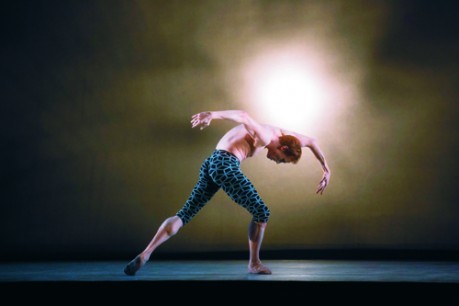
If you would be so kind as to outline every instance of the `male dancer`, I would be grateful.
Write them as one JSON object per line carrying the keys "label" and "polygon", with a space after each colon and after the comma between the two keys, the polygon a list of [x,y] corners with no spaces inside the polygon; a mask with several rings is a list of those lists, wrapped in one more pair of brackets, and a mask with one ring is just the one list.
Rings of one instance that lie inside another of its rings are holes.
{"label": "male dancer", "polygon": [[270,211],[250,181],[241,170],[240,163],[267,148],[267,158],[277,163],[297,163],[301,156],[303,147],[309,148],[318,160],[323,170],[323,176],[315,192],[321,195],[329,183],[331,173],[325,158],[317,143],[313,138],[277,127],[258,123],[246,111],[234,110],[225,111],[211,111],[203,112],[193,115],[191,120],[192,128],[199,126],[201,130],[210,125],[211,121],[215,119],[229,120],[238,124],[227,132],[220,140],[212,154],[204,161],[201,167],[198,181],[185,204],[176,214],[163,221],[156,233],[145,249],[126,265],[124,272],[128,275],[134,275],[148,260],[155,249],[174,235],[198,213],[220,188],[235,202],[246,209],[253,216],[248,229],[249,257],[248,272],[254,274],[272,274],[271,270],[261,262],[259,254]]}

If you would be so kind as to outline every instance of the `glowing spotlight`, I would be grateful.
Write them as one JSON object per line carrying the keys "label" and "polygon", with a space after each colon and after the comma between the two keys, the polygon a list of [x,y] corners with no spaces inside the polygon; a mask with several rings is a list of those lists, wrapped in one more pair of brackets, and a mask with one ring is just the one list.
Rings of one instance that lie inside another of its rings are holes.
{"label": "glowing spotlight", "polygon": [[318,85],[305,67],[299,66],[292,62],[279,63],[268,67],[267,71],[260,76],[256,82],[255,93],[255,99],[264,111],[270,117],[288,118],[288,125],[298,126],[302,121],[309,121],[317,116],[320,111],[320,93]]}
{"label": "glowing spotlight", "polygon": [[341,88],[328,71],[326,65],[327,61],[321,53],[301,48],[286,47],[282,49],[274,50],[257,56],[246,64],[244,74],[246,89],[244,95],[251,103],[250,107],[261,119],[288,129],[316,134],[319,127],[324,127],[319,124],[325,117],[330,115],[332,110],[336,111],[337,97]]}

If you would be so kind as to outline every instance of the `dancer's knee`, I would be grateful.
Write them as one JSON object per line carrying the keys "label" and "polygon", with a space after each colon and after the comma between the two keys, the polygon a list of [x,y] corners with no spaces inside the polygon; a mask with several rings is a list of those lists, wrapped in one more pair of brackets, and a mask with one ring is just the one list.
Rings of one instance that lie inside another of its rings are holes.
{"label": "dancer's knee", "polygon": [[259,207],[256,213],[252,213],[253,218],[252,221],[258,224],[266,224],[268,221],[270,216],[270,212],[269,208],[265,205],[263,205]]}
{"label": "dancer's knee", "polygon": [[260,228],[263,229],[265,229],[267,225],[267,221],[265,222],[260,222],[254,221],[255,225]]}
{"label": "dancer's knee", "polygon": [[167,234],[168,236],[172,236],[176,234],[183,225],[183,223],[180,217],[176,216],[171,216],[173,217],[170,217],[163,222],[163,228]]}

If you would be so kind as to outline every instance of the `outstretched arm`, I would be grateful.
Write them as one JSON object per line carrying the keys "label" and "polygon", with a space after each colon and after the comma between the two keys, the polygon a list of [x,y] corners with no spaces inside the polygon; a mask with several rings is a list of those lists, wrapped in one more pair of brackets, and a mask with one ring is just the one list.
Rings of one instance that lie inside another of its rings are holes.
{"label": "outstretched arm", "polygon": [[319,146],[315,140],[312,140],[307,146],[313,153],[317,159],[320,163],[322,167],[323,172],[323,176],[317,188],[316,193],[319,194],[323,194],[323,192],[328,185],[330,180],[330,177],[331,173],[329,167],[325,158]]}
{"label": "outstretched arm", "polygon": [[323,172],[323,176],[317,187],[316,193],[322,195],[324,190],[328,186],[330,179],[331,172],[323,153],[320,147],[315,139],[310,137],[293,132],[289,131],[284,131],[283,130],[284,134],[288,134],[294,136],[300,140],[302,147],[306,147],[310,149],[314,155],[321,165]]}
{"label": "outstretched arm", "polygon": [[224,111],[209,111],[203,112],[193,115],[191,120],[192,128],[199,126],[201,130],[209,126],[213,119],[220,119],[229,120],[238,123],[243,124],[248,133],[254,138],[260,139],[262,145],[267,145],[271,140],[271,130],[264,127],[251,117],[247,112],[240,110],[226,110]]}

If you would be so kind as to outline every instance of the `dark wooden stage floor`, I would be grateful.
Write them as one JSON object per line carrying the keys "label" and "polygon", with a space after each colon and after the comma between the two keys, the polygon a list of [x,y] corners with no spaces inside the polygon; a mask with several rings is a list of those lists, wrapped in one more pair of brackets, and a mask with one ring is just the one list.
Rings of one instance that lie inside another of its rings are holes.
{"label": "dark wooden stage floor", "polygon": [[337,260],[263,260],[273,271],[273,275],[252,275],[247,273],[247,260],[151,260],[134,276],[124,275],[123,270],[128,261],[51,261],[29,262],[8,262],[0,263],[0,283],[3,300],[10,295],[17,302],[22,299],[33,298],[35,302],[62,302],[68,299],[73,302],[81,302],[100,297],[103,301],[160,303],[158,299],[163,300],[169,298],[176,302],[226,303],[239,301],[241,303],[250,301],[266,303],[272,303],[274,299],[283,299],[287,302],[305,301],[305,304],[314,302],[335,302],[371,305],[382,303],[395,305],[403,300],[411,302],[428,302],[432,305],[459,305],[459,261]]}

